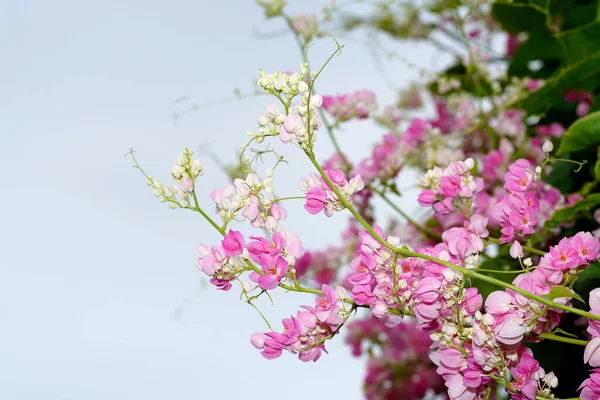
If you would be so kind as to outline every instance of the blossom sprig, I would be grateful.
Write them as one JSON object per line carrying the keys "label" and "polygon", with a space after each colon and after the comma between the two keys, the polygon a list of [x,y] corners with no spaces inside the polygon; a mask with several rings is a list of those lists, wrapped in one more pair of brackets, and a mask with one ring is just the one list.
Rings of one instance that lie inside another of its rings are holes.
{"label": "blossom sprig", "polygon": [[193,159],[193,151],[186,147],[183,152],[171,169],[171,177],[178,185],[171,184],[166,186],[152,177],[146,174],[140,166],[132,149],[127,155],[131,156],[134,162],[134,168],[140,170],[147,180],[147,185],[151,187],[154,195],[160,198],[162,203],[167,203],[170,209],[185,208],[195,208],[198,204],[192,205],[192,200],[196,203],[195,194],[195,185],[198,177],[204,174],[204,168],[202,162],[198,159]]}
{"label": "blossom sprig", "polygon": [[[212,195],[224,225],[216,225],[209,216],[203,214],[224,237],[219,246],[200,246],[198,266],[219,290],[229,290],[234,280],[250,279],[241,286],[248,302],[277,288],[321,295],[316,304],[283,321],[284,332],[269,331],[252,336],[251,342],[267,358],[278,358],[284,350],[298,355],[302,361],[317,361],[325,350],[324,342],[337,334],[355,308],[364,306],[387,329],[401,326],[405,316],[415,318],[415,329],[427,334],[431,363],[421,359],[419,364],[445,384],[450,400],[472,400],[490,398],[496,385],[504,386],[512,399],[553,399],[558,380],[552,372],[545,371],[525,343],[551,339],[586,347],[583,361],[593,367],[600,366],[600,311],[597,292],[590,296],[590,312],[571,305],[578,296],[572,289],[583,272],[599,258],[598,233],[582,232],[578,221],[570,220],[554,229],[544,230],[544,224],[558,208],[575,203],[582,195],[566,196],[543,179],[551,174],[552,161],[569,161],[549,157],[566,129],[555,120],[556,112],[533,117],[522,101],[537,90],[555,85],[551,76],[546,83],[529,78],[510,79],[489,69],[489,42],[499,26],[476,9],[482,4],[477,0],[456,9],[439,4],[440,32],[465,46],[464,73],[439,77],[434,95],[437,116],[406,118],[393,107],[378,115],[361,104],[341,98],[332,109],[328,96],[315,95],[314,82],[323,69],[311,74],[306,61],[297,74],[277,73],[268,75],[261,71],[259,87],[279,100],[284,110],[271,105],[259,119],[257,132],[250,132],[250,142],[261,143],[272,137],[298,145],[317,170],[302,181],[306,211],[312,214],[348,211],[354,218],[340,245],[307,255],[298,237],[280,225],[286,214],[275,195],[270,173],[264,180],[249,167],[242,178]],[[377,194],[398,211],[399,207],[384,196],[395,187],[404,165],[427,170],[419,202],[438,211],[426,220],[403,213],[411,228],[406,230],[393,219],[386,228],[377,227],[373,211]],[[343,125],[337,123],[354,118],[372,119],[391,129],[362,162],[352,162],[342,151],[333,133]],[[281,15],[292,28],[303,53],[305,44],[317,34],[311,18],[298,28],[282,10],[284,1],[261,2],[268,17]],[[563,336],[557,327],[567,312],[587,318],[590,341]],[[369,377],[377,383],[365,387],[389,389],[397,380],[389,365],[370,363]],[[315,145],[320,126],[324,124],[337,152],[323,164],[317,161]],[[576,111],[566,108],[559,114],[587,115],[594,101],[592,94],[566,92],[566,101],[578,102]],[[397,21],[392,14],[380,28],[394,34],[418,36],[420,15],[411,14],[408,28],[393,26]],[[595,399],[600,391],[600,375],[596,369],[582,384],[582,400]],[[500,273],[517,273],[511,284],[491,276],[481,260],[502,266]],[[265,232],[247,239],[238,231],[225,231],[234,220]],[[485,299],[473,282],[483,281],[499,287]],[[350,295],[338,296],[337,289],[316,284],[344,285]],[[394,366],[412,365],[403,359],[381,357]],[[201,212],[193,191],[182,204],[196,204],[192,209]],[[399,353],[391,338],[377,337],[389,345],[389,353]],[[327,123],[327,110],[337,119],[335,124]],[[381,398],[374,390],[366,392],[372,400]],[[306,279],[312,287],[300,286],[298,279]],[[427,25],[427,34],[439,27]],[[567,225],[573,232],[560,234]],[[524,250],[533,255],[525,259]]]}
{"label": "blossom sprig", "polygon": [[333,96],[323,96],[323,108],[328,112],[339,122],[344,122],[353,119],[367,119],[372,112],[376,110],[377,106],[375,93],[368,90],[363,90],[350,93]]}
{"label": "blossom sprig", "polygon": [[317,361],[321,356],[322,352],[326,352],[325,341],[330,339],[338,333],[340,328],[348,320],[355,307],[346,303],[347,297],[345,289],[339,286],[334,289],[327,285],[322,285],[323,296],[316,299],[315,307],[303,306],[304,311],[299,311],[295,317],[286,318],[282,320],[284,328],[283,333],[272,331],[252,335],[251,342],[254,347],[260,350],[262,355],[269,360],[280,357],[284,350],[297,355],[302,362]]}
{"label": "blossom sprig", "polygon": [[267,74],[262,70],[260,70],[260,77],[257,83],[267,94],[271,94],[278,98],[286,108],[286,111],[295,96],[308,90],[308,85],[304,80],[308,74],[308,65],[305,61],[300,67],[300,71],[289,75],[287,73],[275,72],[271,74]]}
{"label": "blossom sprig", "polygon": [[225,229],[231,221],[236,220],[240,221],[247,220],[254,228],[264,228],[270,231],[275,231],[279,225],[280,220],[287,218],[287,212],[283,205],[277,203],[272,185],[273,179],[273,169],[269,168],[267,171],[267,179],[261,179],[256,173],[252,172],[248,173],[245,179],[236,178],[232,184],[228,184],[223,188],[219,190],[216,189],[211,192],[211,197],[216,205],[215,209],[223,221],[223,229]]}
{"label": "blossom sprig", "polygon": [[443,169],[436,167],[428,171],[422,178],[422,185],[425,189],[420,194],[418,200],[419,204],[423,206],[433,206],[436,212],[442,214],[448,213],[456,208],[464,211],[468,217],[476,200],[476,196],[483,188],[483,182],[482,178],[472,176],[470,171],[475,165],[473,159],[468,159],[464,161],[456,161],[451,163],[447,168]]}
{"label": "blossom sprig", "polygon": [[354,194],[360,191],[365,187],[360,175],[357,175],[349,180],[346,180],[344,173],[340,170],[327,170],[325,172],[332,183],[336,186],[337,191],[333,191],[328,182],[324,179],[313,173],[309,174],[308,177],[301,179],[298,186],[306,193],[306,198],[305,209],[311,214],[316,214],[323,211],[326,216],[331,217],[334,212],[343,210],[345,207],[337,195],[341,195],[348,203]]}

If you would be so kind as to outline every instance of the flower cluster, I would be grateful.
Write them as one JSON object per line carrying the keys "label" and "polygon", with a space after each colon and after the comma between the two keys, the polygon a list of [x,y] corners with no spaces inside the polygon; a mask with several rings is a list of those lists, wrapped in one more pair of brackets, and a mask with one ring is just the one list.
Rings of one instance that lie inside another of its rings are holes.
{"label": "flower cluster", "polygon": [[161,198],[162,203],[167,203],[171,209],[180,208],[191,207],[191,195],[194,190],[196,180],[199,176],[204,174],[204,169],[200,159],[192,160],[193,152],[189,148],[185,148],[182,154],[171,169],[171,176],[179,185],[164,185],[151,177],[147,176],[147,183],[152,189],[154,195]]}
{"label": "flower cluster", "polygon": [[[593,122],[597,84],[571,61],[589,47],[573,48],[571,37],[593,27],[587,23],[577,26],[576,15],[555,6],[545,11],[544,25],[526,35],[520,23],[510,27],[505,58],[493,54],[493,40],[507,24],[504,15],[515,7],[503,4],[490,16],[490,7],[477,0],[465,2],[466,8],[435,0],[424,14],[419,7],[405,6],[400,18],[388,2],[368,18],[341,13],[334,0],[325,7],[323,19],[314,14],[288,14],[283,1],[257,0],[268,18],[282,16],[301,46],[325,35],[328,22],[341,18],[343,30],[362,26],[386,32],[392,38],[428,39],[433,31],[468,45],[468,54],[437,76],[421,70],[428,84],[409,84],[396,103],[378,111],[374,92],[367,90],[332,96],[315,94],[314,85],[322,69],[309,74],[307,55],[298,72],[261,73],[257,84],[273,101],[258,118],[258,129],[248,131],[249,141],[241,147],[240,163],[229,184],[211,192],[218,221],[204,211],[196,183],[204,168],[187,148],[170,172],[176,185],[163,185],[146,175],[153,192],[171,207],[199,212],[223,237],[219,245],[199,245],[197,266],[218,290],[228,291],[239,281],[242,299],[259,311],[269,329],[251,336],[251,342],[266,359],[278,358],[286,350],[304,361],[317,361],[326,350],[325,343],[338,334],[353,314],[369,312],[366,318],[347,325],[347,341],[354,355],[369,355],[364,386],[366,399],[421,399],[447,395],[450,400],[478,400],[494,398],[500,385],[512,400],[553,400],[575,390],[557,368],[556,375],[531,343],[557,341],[585,346],[583,361],[594,369],[579,380],[582,400],[600,400],[600,287],[589,292],[590,312],[574,307],[591,288],[598,286],[595,271],[600,250],[600,210],[598,206],[599,158],[588,126],[576,117]],[[341,242],[306,252],[298,236],[281,225],[288,215],[281,202],[301,198],[307,213],[331,215],[347,208],[353,218],[341,235]],[[303,195],[275,196],[274,176],[287,161],[270,147],[273,139],[300,149],[316,169],[298,182]],[[318,296],[314,306],[305,305],[293,316],[283,319],[283,330],[275,331],[253,301],[279,288]],[[386,129],[378,140],[356,160],[335,139],[347,121],[369,119]],[[530,54],[544,36],[554,44],[557,33],[566,39],[560,43],[566,57],[547,59],[545,54]],[[319,163],[315,144],[324,127],[336,151]],[[420,213],[404,212],[397,198],[416,188]],[[399,175],[408,169],[423,177],[419,186]],[[398,214],[383,221],[379,200]],[[274,154],[277,162],[265,171],[258,164]],[[230,228],[236,223],[246,224],[249,234]],[[431,38],[442,51],[445,42]],[[574,324],[567,313],[581,316]],[[582,339],[586,319],[588,340]],[[569,29],[564,31],[560,21],[568,21]],[[551,153],[556,145],[562,158]],[[522,9],[523,15],[540,10]]]}
{"label": "flower cluster", "polygon": [[303,63],[300,67],[300,72],[298,73],[289,74],[278,72],[272,74],[268,74],[261,70],[260,73],[260,78],[258,81],[258,86],[264,89],[265,93],[274,95],[278,97],[284,97],[289,101],[299,93],[305,92],[309,88],[304,80],[308,74],[308,63]]}
{"label": "flower cluster", "polygon": [[285,318],[281,321],[285,330],[281,333],[272,331],[252,335],[251,340],[252,345],[261,351],[262,355],[268,359],[278,358],[284,350],[297,355],[302,362],[317,361],[323,352],[327,352],[324,342],[338,333],[339,327],[345,322],[353,308],[345,302],[347,298],[345,289],[341,287],[334,289],[326,284],[321,287],[324,296],[316,298],[315,307],[307,306],[302,306],[304,311],[299,311],[295,317]]}
{"label": "flower cluster", "polygon": [[323,96],[323,108],[329,112],[336,120],[342,122],[354,119],[366,119],[377,108],[376,97],[372,91],[366,90],[360,90],[352,93],[332,96]]}
{"label": "flower cluster", "polygon": [[537,227],[543,225],[544,220],[558,207],[564,202],[560,193],[552,187],[538,183],[541,170],[538,166],[534,171],[528,161],[520,158],[508,166],[508,171],[504,176],[504,195],[500,195],[498,200],[490,207],[490,215],[492,223],[501,227],[501,241],[506,242],[512,241],[515,235],[531,235]]}
{"label": "flower cluster", "polygon": [[315,132],[321,127],[322,121],[316,110],[321,106],[323,100],[321,96],[317,95],[311,95],[309,91],[303,87],[301,90],[304,90],[299,101],[293,104],[290,108],[289,113],[285,118],[280,130],[279,136],[282,142],[287,143],[292,141],[298,144],[303,150],[311,150],[315,140]]}
{"label": "flower cluster", "polygon": [[[474,166],[473,158],[468,160],[452,162],[447,168],[443,169],[435,167],[427,172],[422,179],[422,184],[425,189],[420,194],[418,198],[419,204],[425,207],[433,206],[437,213],[444,214],[454,210],[457,207],[461,207],[469,214],[474,203],[476,195],[483,189],[483,179],[474,177],[469,172]],[[458,200],[462,204],[457,204]]]}
{"label": "flower cluster", "polygon": [[[304,208],[311,214],[317,214],[323,211],[328,217],[332,216],[334,212],[342,210],[347,207],[343,204],[349,202],[354,194],[360,191],[365,187],[360,175],[356,175],[348,181],[345,177],[344,172],[340,170],[326,170],[325,174],[334,186],[335,191],[324,178],[313,173],[299,182],[299,186],[306,194],[306,202]],[[336,191],[343,196],[341,200]]]}
{"label": "flower cluster", "polygon": [[272,169],[268,173],[269,177],[264,180],[260,179],[255,173],[249,173],[245,179],[235,179],[233,184],[229,184],[221,189],[216,189],[211,192],[211,196],[216,206],[216,212],[219,214],[225,225],[236,218],[241,212],[241,216],[249,221],[252,226],[258,228],[265,228],[271,231],[275,231],[279,225],[280,220],[287,218],[287,211],[283,206],[275,202],[273,197],[272,180]]}
{"label": "flower cluster", "polygon": [[[206,274],[211,277],[211,281],[218,289],[227,291],[231,289],[231,281],[247,271],[252,271],[249,276],[250,280],[256,283],[258,287],[264,290],[271,290],[276,288],[284,279],[289,278],[295,281],[295,271],[293,267],[297,259],[303,256],[304,249],[298,237],[283,227],[281,230],[273,233],[271,240],[261,237],[250,236],[251,242],[247,244],[242,233],[232,230],[225,234],[220,246],[213,246],[209,249],[205,244],[198,245],[198,257],[197,268],[201,270]],[[260,271],[249,261],[254,260],[260,267]]]}

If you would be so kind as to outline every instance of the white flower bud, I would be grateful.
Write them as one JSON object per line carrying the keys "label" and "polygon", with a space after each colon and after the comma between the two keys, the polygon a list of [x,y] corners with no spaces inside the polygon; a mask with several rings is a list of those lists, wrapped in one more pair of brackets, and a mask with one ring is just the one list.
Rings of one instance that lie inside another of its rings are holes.
{"label": "white flower bud", "polygon": [[553,150],[553,146],[552,142],[548,141],[545,141],[542,146],[542,150],[547,153],[549,153]]}
{"label": "white flower bud", "polygon": [[317,94],[318,95],[313,95],[310,100],[311,106],[317,108],[321,107],[323,100],[322,96]]}
{"label": "white flower bud", "polygon": [[493,325],[494,321],[495,321],[494,317],[490,314],[486,314],[488,313],[484,314],[482,318],[482,322],[486,325],[490,326]]}
{"label": "white flower bud", "polygon": [[274,82],[275,89],[279,90],[280,91],[285,87],[287,87],[287,81],[285,76],[283,75],[281,75],[277,77]]}
{"label": "white flower bud", "polygon": [[524,265],[529,268],[530,267],[532,266],[532,262],[531,258],[527,257],[529,258],[524,259],[523,262]]}
{"label": "white flower bud", "polygon": [[300,81],[298,84],[298,89],[299,93],[304,93],[308,91],[309,89],[309,87],[307,83],[303,81]]}
{"label": "white flower bud", "polygon": [[177,180],[181,178],[182,173],[184,172],[184,168],[180,165],[179,164],[175,164],[171,169],[171,174],[173,177],[173,178]]}
{"label": "white flower bud", "polygon": [[552,388],[556,388],[558,384],[558,380],[554,373],[552,372],[548,372],[543,379],[544,383],[545,381],[547,385]]}
{"label": "white flower bud", "polygon": [[464,161],[464,162],[467,168],[470,170],[474,167],[475,164],[473,159],[471,158],[469,158]]}

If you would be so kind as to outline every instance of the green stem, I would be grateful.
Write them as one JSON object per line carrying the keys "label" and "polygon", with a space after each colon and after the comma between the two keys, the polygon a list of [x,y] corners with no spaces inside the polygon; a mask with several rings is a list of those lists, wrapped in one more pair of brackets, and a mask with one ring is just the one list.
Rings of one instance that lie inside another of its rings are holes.
{"label": "green stem", "polygon": [[542,333],[537,336],[544,339],[546,339],[561,342],[578,345],[585,346],[588,344],[588,341],[576,339],[560,336],[554,334],[548,333]]}
{"label": "green stem", "polygon": [[304,199],[307,197],[303,196],[288,196],[290,197],[274,198],[270,203],[270,204],[281,201],[296,199]]}
{"label": "green stem", "polygon": [[212,218],[205,213],[199,205],[195,191],[192,192],[195,205],[195,209],[194,207],[193,210],[198,211],[212,226],[224,236],[226,234],[225,233],[224,229],[217,225]]}
{"label": "green stem", "polygon": [[[329,137],[335,150],[339,155],[341,159],[345,166],[345,172],[347,172],[351,169],[351,165],[349,161],[343,152],[333,132],[333,126],[329,122],[323,110],[324,109],[319,108],[318,111],[324,126],[325,126]],[[302,43],[299,36],[293,28],[293,24],[290,18],[287,15],[283,14],[282,15],[291,32],[293,33],[295,40],[302,55],[304,55],[304,51],[306,44]],[[308,75],[312,80],[310,66],[307,59],[306,61],[308,69]],[[314,79],[311,82],[311,93],[314,89]]]}
{"label": "green stem", "polygon": [[297,287],[291,286],[282,283],[278,285],[285,290],[298,292],[315,294],[318,295],[322,295],[323,293],[321,290],[309,288],[298,286]]}

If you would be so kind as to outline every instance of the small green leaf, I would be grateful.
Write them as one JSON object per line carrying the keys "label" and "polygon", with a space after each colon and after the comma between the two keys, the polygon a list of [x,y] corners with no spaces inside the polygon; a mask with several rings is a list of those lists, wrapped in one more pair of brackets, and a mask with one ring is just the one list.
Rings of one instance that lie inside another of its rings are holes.
{"label": "small green leaf", "polygon": [[600,111],[597,111],[575,121],[569,128],[563,137],[557,154],[563,154],[598,146],[600,145]]}
{"label": "small green leaf", "polygon": [[555,286],[551,288],[550,292],[546,295],[548,299],[553,301],[554,300],[558,298],[568,297],[577,299],[583,303],[585,303],[584,301],[578,294],[571,290],[563,286]]}
{"label": "small green leaf", "polygon": [[560,209],[555,211],[551,218],[547,221],[544,226],[546,230],[548,230],[556,227],[562,223],[570,220],[574,217],[576,213],[588,210],[600,204],[600,193],[595,193],[587,196],[587,197],[571,206]]}
{"label": "small green leaf", "polygon": [[566,336],[572,337],[576,339],[578,339],[578,336],[574,334],[567,332],[559,328],[556,328],[551,332],[555,334],[558,333],[560,333]]}

